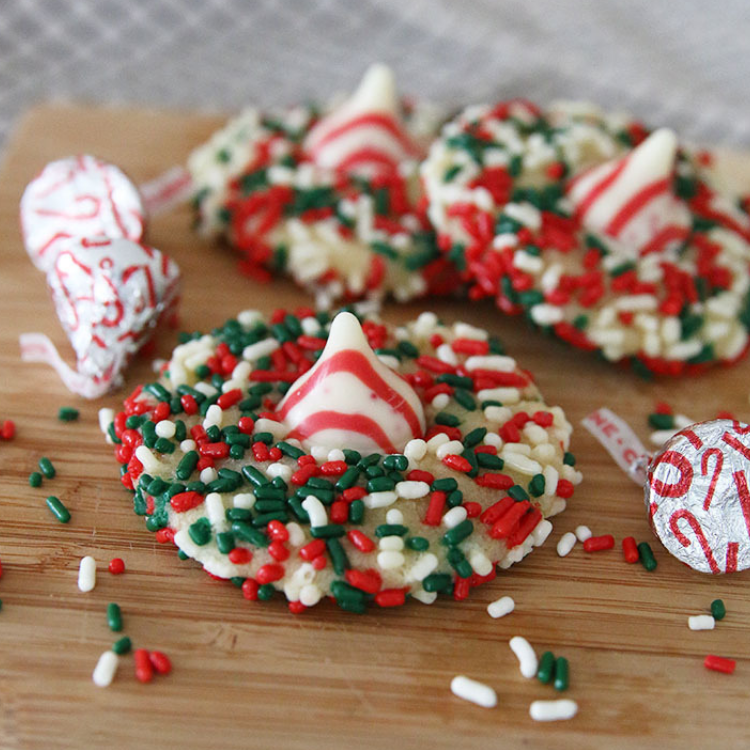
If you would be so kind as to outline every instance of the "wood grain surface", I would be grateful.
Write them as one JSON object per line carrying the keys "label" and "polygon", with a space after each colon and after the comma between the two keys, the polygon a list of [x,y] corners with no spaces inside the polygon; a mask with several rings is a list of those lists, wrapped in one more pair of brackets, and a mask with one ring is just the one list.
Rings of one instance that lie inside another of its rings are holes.
{"label": "wood grain surface", "polygon": [[[0,556],[4,570],[0,585],[0,746],[4,748],[410,748],[537,748],[748,747],[750,743],[750,572],[715,578],[691,571],[666,553],[649,531],[641,490],[622,474],[583,428],[575,431],[572,444],[585,478],[545,546],[461,603],[447,600],[354,616],[325,603],[297,617],[290,614],[282,597],[265,604],[246,602],[235,587],[212,580],[191,562],[183,563],[147,531],[118,480],[118,467],[97,428],[97,408],[117,405],[117,395],[89,404],[68,393],[50,368],[20,363],[17,341],[20,332],[41,330],[69,353],[41,276],[25,255],[17,226],[18,203],[24,186],[47,161],[84,151],[115,162],[140,183],[179,162],[220,123],[216,118],[154,112],[67,107],[39,107],[25,118],[8,148],[0,184],[0,417],[17,421],[17,439],[0,443]],[[432,307],[447,320],[463,319],[499,334],[512,354],[533,371],[549,403],[562,405],[573,423],[603,404],[619,411],[646,440],[646,416],[661,398],[698,421],[726,408],[749,419],[750,360],[688,380],[649,383],[533,333],[522,320],[501,317],[491,305],[442,300]],[[176,259],[184,274],[183,328],[207,329],[249,306],[267,311],[310,301],[287,281],[263,287],[237,275],[231,252],[193,237],[187,208],[154,219],[147,240]],[[521,677],[507,641],[514,635],[524,635],[539,652],[549,649],[571,661],[570,697],[579,702],[579,715],[570,722],[537,724],[527,715],[530,701],[559,697],[551,687]],[[132,657],[123,657],[116,680],[107,690],[94,687],[90,676],[100,654],[114,641],[105,618],[107,602],[118,601],[134,646],[165,650],[174,662],[174,672],[145,686],[134,679]],[[587,556],[579,546],[564,560],[554,550],[560,535],[582,523],[618,539],[616,550]],[[494,686],[500,700],[494,710],[481,709],[451,696],[450,679],[460,672]],[[618,542],[626,534],[652,543],[660,565],[654,574],[623,561]],[[703,612],[720,596],[729,613],[713,632],[691,632],[686,617]],[[98,585],[92,593],[79,593],[76,583],[79,559],[89,553],[98,560]],[[42,455],[52,458],[59,475],[37,490],[26,481]],[[730,677],[703,669],[708,652],[737,658],[737,672]],[[515,613],[495,621],[484,611],[489,602],[507,594],[516,599]],[[72,511],[69,525],[57,524],[43,502],[48,494],[58,495]],[[727,160],[729,177],[750,192],[750,160]],[[389,306],[384,317],[397,322],[417,315],[419,305]],[[150,363],[141,359],[128,373],[128,388],[150,376]],[[167,356],[176,342],[176,331],[164,330],[158,336],[158,356]],[[55,416],[63,404],[81,409],[80,422],[64,425]],[[128,572],[116,578],[105,571],[108,559],[124,557]]]}

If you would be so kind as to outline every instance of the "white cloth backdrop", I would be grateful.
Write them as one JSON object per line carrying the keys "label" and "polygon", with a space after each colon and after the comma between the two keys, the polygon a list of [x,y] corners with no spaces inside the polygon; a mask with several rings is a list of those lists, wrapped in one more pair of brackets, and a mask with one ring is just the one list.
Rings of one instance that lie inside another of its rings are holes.
{"label": "white cloth backdrop", "polygon": [[750,4],[745,0],[463,0],[0,0],[0,147],[20,113],[34,103],[46,99],[124,103],[232,112],[249,103],[268,104],[324,97],[352,86],[368,63],[380,59],[395,67],[403,91],[454,104],[523,95],[543,103],[560,97],[593,99],[605,106],[626,108],[653,125],[669,124],[690,140],[750,147]]}

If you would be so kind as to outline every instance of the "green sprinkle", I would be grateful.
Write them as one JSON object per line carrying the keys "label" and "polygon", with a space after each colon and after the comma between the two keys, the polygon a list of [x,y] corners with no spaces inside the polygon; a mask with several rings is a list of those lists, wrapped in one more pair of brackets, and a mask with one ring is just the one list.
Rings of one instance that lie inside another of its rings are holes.
{"label": "green sprinkle", "polygon": [[473,574],[473,569],[469,562],[467,561],[463,552],[459,549],[454,547],[448,553],[447,558],[449,563],[454,569],[460,578],[470,578]]}
{"label": "green sprinkle", "polygon": [[220,553],[227,554],[235,548],[235,543],[234,534],[231,532],[219,532],[216,536],[217,547]]}
{"label": "green sprinkle", "polygon": [[555,670],[555,659],[554,655],[551,651],[547,651],[542,654],[540,659],[537,674],[537,679],[542,683],[547,684],[552,681]]}
{"label": "green sprinkle", "polygon": [[557,657],[555,664],[554,688],[559,691],[563,691],[567,689],[569,684],[569,665],[568,660],[564,657]]}
{"label": "green sprinkle", "polygon": [[455,546],[472,534],[474,529],[472,521],[468,519],[465,519],[446,532],[442,539],[443,543],[451,546]]}
{"label": "green sprinkle", "polygon": [[46,498],[46,503],[49,509],[60,523],[68,523],[71,517],[69,512],[63,503],[56,496],[50,496]]}
{"label": "green sprinkle", "polygon": [[457,479],[450,477],[439,479],[434,481],[431,486],[431,490],[436,491],[450,492],[458,488],[458,484],[456,480]]}
{"label": "green sprinkle", "polygon": [[457,427],[460,423],[460,419],[454,415],[450,414],[446,412],[440,412],[435,415],[434,419],[437,424],[443,425],[451,427]]}
{"label": "green sprinkle", "polygon": [[313,527],[310,529],[311,535],[315,538],[320,538],[327,539],[344,536],[345,532],[344,526],[337,524],[325,524],[327,525]]}
{"label": "green sprinkle", "polygon": [[152,395],[159,401],[169,401],[171,396],[167,389],[159,383],[154,382],[145,385],[143,390]]}
{"label": "green sprinkle", "polygon": [[638,544],[639,559],[644,568],[648,571],[651,572],[656,569],[657,563],[650,545],[646,542],[642,542]]}
{"label": "green sprinkle", "polygon": [[398,343],[397,347],[400,352],[404,355],[411,358],[415,358],[419,356],[419,350],[413,343],[403,340]]}
{"label": "green sprinkle", "polygon": [[211,540],[211,526],[210,521],[206,518],[200,518],[188,528],[188,534],[194,543],[199,546],[204,546]]}
{"label": "green sprinkle", "polygon": [[267,547],[269,544],[269,539],[263,532],[253,527],[244,521],[233,521],[231,529],[235,535],[241,539],[255,546],[262,547]]}
{"label": "green sprinkle", "polygon": [[456,402],[468,411],[475,411],[477,407],[476,401],[470,393],[466,390],[460,389],[456,389],[454,393],[454,398]]}
{"label": "green sprinkle", "polygon": [[721,599],[715,599],[711,604],[711,612],[715,620],[719,621],[725,617],[726,613],[725,605]]}
{"label": "green sprinkle", "polygon": [[496,455],[488,453],[475,453],[479,467],[496,470],[502,470],[504,467],[504,460]]}
{"label": "green sprinkle", "polygon": [[510,487],[507,492],[509,496],[518,501],[528,500],[529,496],[525,489],[521,486],[516,484]]}
{"label": "green sprinkle", "polygon": [[544,475],[540,473],[535,475],[529,483],[528,488],[529,494],[534,497],[538,497],[544,494],[546,483]]}
{"label": "green sprinkle", "polygon": [[273,441],[273,437],[272,433],[268,432],[260,432],[254,434],[252,438],[253,442],[262,442],[269,446]]}
{"label": "green sprinkle", "polygon": [[388,470],[405,471],[408,467],[408,460],[403,454],[393,454],[388,456],[384,459],[383,464],[384,468]]}
{"label": "green sprinkle", "polygon": [[284,454],[296,460],[305,455],[305,452],[298,448],[284,441],[276,443],[276,447]]}
{"label": "green sprinkle", "polygon": [[450,591],[452,587],[452,578],[450,574],[444,573],[434,573],[425,577],[422,583],[424,590],[428,592],[434,592],[441,593]]}
{"label": "green sprinkle", "polygon": [[670,414],[653,413],[648,415],[648,422],[651,427],[657,430],[675,429],[674,415]]}
{"label": "green sprinkle", "polygon": [[[472,448],[477,445],[483,440],[487,433],[487,429],[483,427],[478,427],[466,434],[463,440],[463,444],[465,448]],[[479,456],[483,454],[477,454],[477,459],[479,462]],[[480,466],[482,465],[480,461]]]}
{"label": "green sprinkle", "polygon": [[406,526],[399,524],[381,524],[375,528],[375,535],[379,538],[390,536],[404,536],[408,533],[408,529]]}
{"label": "green sprinkle", "polygon": [[270,484],[268,478],[257,468],[251,465],[247,465],[242,467],[241,471],[245,478],[257,487]]}
{"label": "green sprinkle", "polygon": [[58,412],[58,419],[61,421],[68,422],[75,421],[79,418],[80,414],[79,410],[72,407],[61,407]]}
{"label": "green sprinkle", "polygon": [[264,601],[270,600],[275,592],[275,590],[272,584],[264,584],[258,588],[257,596],[259,600]]}
{"label": "green sprinkle", "polygon": [[341,544],[337,538],[327,538],[326,545],[334,570],[337,575],[344,575],[345,571],[351,567],[348,557]]}
{"label": "green sprinkle", "polygon": [[344,490],[353,487],[359,479],[360,473],[360,469],[356,466],[350,466],[338,480],[335,486],[337,490]]}
{"label": "green sprinkle", "polygon": [[446,500],[447,506],[450,508],[456,507],[462,504],[463,500],[463,494],[460,490],[456,489],[449,493]]}
{"label": "green sprinkle", "polygon": [[119,605],[115,603],[109,603],[107,607],[107,622],[110,629],[115,632],[120,632],[123,627],[122,614]]}
{"label": "green sprinkle", "polygon": [[426,551],[430,545],[428,539],[422,537],[417,536],[413,537],[410,537],[406,540],[405,545],[408,548],[415,551]]}
{"label": "green sprinkle", "polygon": [[361,455],[358,451],[350,449],[344,449],[343,451],[346,463],[351,465],[352,464],[356,464],[362,459]]}
{"label": "green sprinkle", "polygon": [[48,479],[54,478],[56,474],[56,470],[51,461],[46,457],[40,458],[38,463],[41,473]]}
{"label": "green sprinkle", "polygon": [[123,655],[129,653],[132,647],[132,643],[130,638],[128,636],[124,636],[118,640],[113,643],[112,647],[112,651],[119,655]]}
{"label": "green sprinkle", "polygon": [[41,486],[42,482],[42,475],[38,472],[35,471],[30,473],[28,480],[30,486],[36,488]]}
{"label": "green sprinkle", "polygon": [[360,499],[351,502],[349,506],[349,522],[353,524],[361,524],[364,518],[365,505],[363,501]]}
{"label": "green sprinkle", "polygon": [[570,452],[565,451],[563,458],[563,464],[571,466],[575,466],[576,462],[575,455]]}
{"label": "green sprinkle", "polygon": [[389,491],[394,489],[395,483],[388,477],[384,476],[380,476],[369,480],[366,488],[368,493],[377,492]]}
{"label": "green sprinkle", "polygon": [[436,383],[444,383],[455,388],[460,388],[469,390],[473,389],[473,381],[470,377],[462,376],[450,373],[446,373],[439,375],[436,379]]}
{"label": "green sprinkle", "polygon": [[156,442],[154,447],[157,452],[164,454],[172,454],[175,450],[175,445],[172,441],[168,439],[163,437],[159,437]]}

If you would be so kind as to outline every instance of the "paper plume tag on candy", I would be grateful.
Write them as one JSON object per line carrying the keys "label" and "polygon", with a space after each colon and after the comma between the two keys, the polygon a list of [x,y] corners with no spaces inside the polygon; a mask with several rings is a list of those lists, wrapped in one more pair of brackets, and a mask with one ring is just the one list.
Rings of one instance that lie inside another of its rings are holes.
{"label": "paper plume tag on candy", "polygon": [[409,440],[423,436],[425,421],[420,399],[407,382],[380,361],[369,346],[357,318],[349,312],[340,312],[333,321],[326,347],[314,366],[294,382],[279,406],[278,414],[290,430],[289,436],[301,440],[305,446],[323,446],[329,448],[350,448],[365,452],[400,453]]}
{"label": "paper plume tag on candy", "polygon": [[179,269],[175,263],[157,250],[126,239],[99,237],[72,241],[59,253],[46,278],[57,313],[76,353],[77,373],[60,358],[51,341],[41,334],[24,334],[20,341],[24,361],[40,361],[52,365],[60,375],[68,388],[87,398],[96,398],[119,384],[122,371],[160,319],[169,314],[176,305],[179,288]]}
{"label": "paper plume tag on candy", "polygon": [[352,96],[313,127],[304,142],[303,147],[314,163],[321,167],[366,177],[371,177],[384,172],[392,172],[404,159],[420,157],[421,149],[410,138],[400,118],[394,74],[386,65],[374,64],[367,70],[357,90]]}
{"label": "paper plume tag on candy", "polygon": [[89,155],[80,155],[49,163],[36,178],[29,183],[21,199],[20,216],[25,247],[35,265],[45,272],[51,268],[59,251],[70,241],[78,238],[102,235],[113,238],[121,237],[136,241],[142,238],[145,226],[144,209],[138,190],[118,167]]}

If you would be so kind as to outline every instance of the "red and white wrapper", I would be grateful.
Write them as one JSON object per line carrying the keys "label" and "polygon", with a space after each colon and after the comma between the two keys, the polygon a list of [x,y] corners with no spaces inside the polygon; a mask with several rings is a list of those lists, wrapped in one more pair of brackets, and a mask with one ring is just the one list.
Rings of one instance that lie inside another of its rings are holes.
{"label": "red and white wrapper", "polygon": [[70,240],[59,253],[47,276],[47,280],[58,315],[76,354],[78,370],[73,370],[60,358],[50,340],[41,334],[24,334],[21,338],[22,358],[27,361],[42,361],[54,367],[71,390],[87,398],[96,398],[120,384],[122,372],[131,358],[147,339],[158,321],[172,312],[177,302],[180,276],[177,264],[157,250],[127,239],[101,237]]}
{"label": "red and white wrapper", "polygon": [[645,500],[653,530],[667,550],[680,560],[698,571],[715,574],[735,572],[750,567],[750,491],[748,483],[750,472],[750,426],[731,420],[713,420],[692,425],[674,435],[652,459],[647,471]]}
{"label": "red and white wrapper", "polygon": [[137,242],[142,238],[145,224],[143,204],[138,190],[119,168],[89,155],[80,155],[49,163],[26,188],[20,204],[20,217],[25,247],[35,265],[45,272],[51,269],[59,252],[75,239],[102,235],[112,238],[126,238]]}

